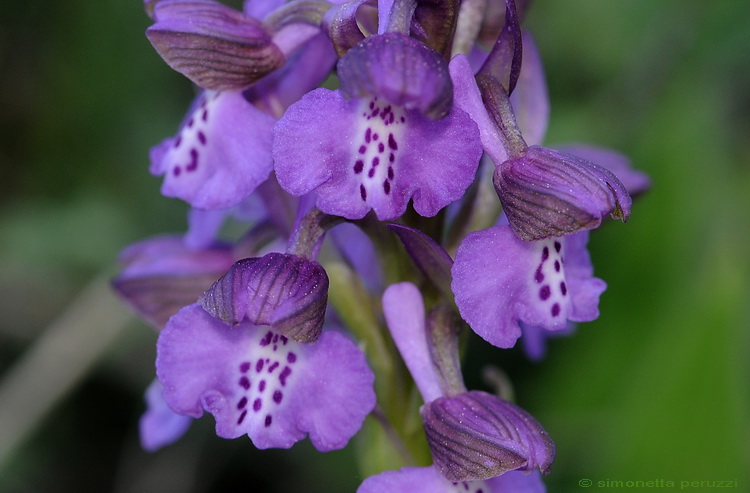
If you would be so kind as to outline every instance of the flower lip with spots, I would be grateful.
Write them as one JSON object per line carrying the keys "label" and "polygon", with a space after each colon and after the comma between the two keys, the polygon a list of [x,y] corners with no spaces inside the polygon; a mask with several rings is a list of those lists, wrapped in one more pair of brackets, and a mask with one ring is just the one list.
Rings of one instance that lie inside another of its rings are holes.
{"label": "flower lip with spots", "polygon": [[503,224],[468,235],[459,248],[452,269],[453,278],[452,287],[460,314],[477,334],[495,346],[506,348],[512,347],[522,334],[519,322],[551,331],[567,330],[568,321],[580,322],[593,320],[598,317],[598,299],[607,286],[602,280],[594,277],[589,255],[586,249],[588,232],[533,242],[522,241],[516,237],[510,226]]}
{"label": "flower lip with spots", "polygon": [[[345,68],[342,74],[342,90],[318,89],[310,92],[289,108],[274,128],[273,154],[276,174],[281,186],[292,195],[301,196],[314,191],[317,195],[317,207],[323,212],[351,219],[363,218],[372,209],[380,220],[394,220],[404,213],[411,198],[419,215],[434,216],[442,208],[461,197],[473,180],[482,151],[477,126],[463,111],[453,107],[443,118],[435,119],[422,113],[440,104],[415,99],[410,86],[403,86],[404,93],[394,91],[393,80],[400,80],[398,71],[403,69],[403,64],[387,65],[386,61],[424,56],[426,48],[418,42],[402,35],[385,39],[380,35],[373,37],[362,50],[352,50],[338,63]],[[421,69],[425,73],[409,79],[421,81],[424,94],[443,94],[445,86],[452,89],[447,69],[436,75],[417,63],[411,70]],[[359,65],[371,60],[370,72],[374,77],[366,85],[360,78],[350,83],[346,67]],[[415,54],[413,42],[423,46]],[[361,61],[346,57],[362,57]]]}
{"label": "flower lip with spots", "polygon": [[248,197],[269,175],[273,167],[271,156],[272,127],[275,121],[273,117],[263,112],[247,101],[241,92],[233,91],[215,92],[207,91],[199,95],[180,128],[176,137],[167,139],[151,150],[151,174],[164,176],[162,195],[183,199],[198,209],[212,210],[233,207]]}
{"label": "flower lip with spots", "polygon": [[243,322],[233,328],[208,314],[199,304],[186,306],[172,318],[160,335],[157,347],[157,376],[164,388],[164,399],[172,410],[183,415],[200,418],[205,410],[215,415],[217,435],[226,438],[235,438],[247,434],[258,448],[288,448],[308,435],[317,450],[325,451],[342,448],[359,429],[365,417],[375,405],[374,379],[363,354],[350,339],[335,331],[325,331],[315,345],[297,343],[268,328]]}

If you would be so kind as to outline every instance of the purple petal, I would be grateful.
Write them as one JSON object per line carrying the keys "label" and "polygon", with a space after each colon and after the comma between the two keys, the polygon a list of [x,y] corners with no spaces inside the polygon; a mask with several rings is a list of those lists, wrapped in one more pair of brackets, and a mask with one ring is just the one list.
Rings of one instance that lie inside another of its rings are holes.
{"label": "purple petal", "polygon": [[200,96],[174,139],[169,139],[151,151],[152,162],[151,173],[165,176],[161,191],[165,196],[182,198],[198,209],[224,209],[238,204],[253,192],[257,186],[267,178],[273,167],[271,152],[272,129],[275,119],[252,105],[238,92],[204,93]]}
{"label": "purple petal", "polygon": [[510,471],[499,476],[485,481],[450,482],[439,472],[435,466],[428,467],[406,467],[396,471],[387,471],[368,478],[357,488],[357,493],[461,493],[545,493],[546,489],[542,481],[538,469],[531,472],[519,471]]}
{"label": "purple petal", "polygon": [[542,480],[540,471],[538,469],[531,471],[510,471],[486,482],[490,485],[489,491],[495,493],[545,493],[547,490]]}
{"label": "purple petal", "polygon": [[327,304],[329,284],[327,274],[319,263],[288,254],[271,253],[259,258],[248,258],[235,262],[226,274],[213,284],[200,299],[200,303],[209,313],[227,323],[236,324],[246,320],[255,324],[269,325],[286,336],[301,342],[314,342],[319,336],[322,329]]}
{"label": "purple petal", "polygon": [[633,169],[630,160],[625,156],[613,150],[580,144],[576,145],[572,144],[556,148],[560,151],[566,153],[585,159],[605,168],[614,174],[623,184],[631,196],[637,196],[647,191],[651,185],[650,179],[646,173]]}
{"label": "purple petal", "polygon": [[256,19],[264,19],[276,9],[280,7],[284,4],[284,0],[243,0],[243,12],[247,15]]}
{"label": "purple petal", "polygon": [[398,236],[413,261],[428,280],[432,282],[447,299],[451,299],[451,269],[453,261],[447,252],[433,239],[416,229],[397,224],[389,224],[388,228]]}
{"label": "purple petal", "polygon": [[329,234],[343,257],[353,268],[367,288],[372,292],[382,292],[384,288],[383,274],[381,270],[373,243],[367,235],[356,226],[350,223],[342,223],[331,230]]}
{"label": "purple petal", "polygon": [[153,17],[157,22],[146,30],[146,35],[156,50],[169,66],[187,77],[202,88],[221,91],[242,89],[281,66],[284,61],[284,55],[272,41],[260,22],[222,4],[208,0],[163,0],[153,6]]}
{"label": "purple petal", "polygon": [[430,354],[426,329],[424,305],[420,292],[413,284],[405,282],[389,286],[384,293],[382,302],[383,310],[391,335],[425,402],[433,401],[443,395],[438,374],[434,368]]}
{"label": "purple petal", "polygon": [[468,59],[463,55],[457,55],[450,62],[450,71],[455,90],[455,106],[466,112],[477,125],[479,130],[480,138],[483,147],[494,163],[502,163],[510,157],[502,144],[503,139],[497,125],[489,115],[485,107],[471,67]]}
{"label": "purple petal", "polygon": [[520,24],[514,0],[505,0],[505,22],[503,28],[486,60],[478,73],[495,78],[509,96],[513,93],[520,74],[522,59],[522,38]]}
{"label": "purple petal", "polygon": [[395,219],[403,214],[410,198],[414,200],[414,209],[423,216],[432,216],[448,204],[460,198],[473,179],[482,152],[476,126],[464,112],[455,109],[441,120],[430,120],[415,110],[408,110],[374,99],[346,101],[339,92],[319,89],[309,93],[289,108],[275,128],[273,153],[278,181],[284,189],[297,197],[315,190],[318,196],[317,207],[323,212],[352,219],[363,218],[372,207],[380,220]]}
{"label": "purple petal", "polygon": [[524,410],[491,394],[477,391],[471,391],[454,397],[442,397],[423,406],[421,412],[427,438],[436,468],[450,481],[488,480],[514,469],[527,470],[539,469],[546,474],[554,458],[555,450],[554,444],[540,424]]}
{"label": "purple petal", "polygon": [[210,245],[216,241],[220,230],[231,211],[230,209],[206,210],[191,208],[188,214],[188,222],[189,226],[184,238],[185,243],[189,248],[196,249],[203,248]]}
{"label": "purple petal", "polygon": [[592,276],[593,271],[586,248],[587,233],[533,242],[523,242],[516,237],[509,226],[497,226],[468,235],[458,250],[452,271],[453,277],[452,289],[461,315],[476,333],[495,346],[506,348],[512,347],[521,335],[520,322],[554,331],[566,329],[568,321],[589,321],[598,317],[598,298],[607,286],[604,282]]}
{"label": "purple petal", "polygon": [[[456,483],[448,480],[441,474],[435,466],[428,467],[406,467],[396,471],[387,471],[368,478],[357,488],[357,493],[455,493],[459,492],[466,493],[490,492],[505,493],[501,490],[491,489],[486,481],[480,481]],[[515,493],[511,489],[509,492]]]}
{"label": "purple petal", "polygon": [[347,52],[338,65],[337,70],[341,83],[342,93],[346,99],[376,97],[406,109],[417,109],[423,114],[433,119],[443,118],[450,111],[453,100],[453,89],[446,62],[439,54],[422,43],[403,34],[393,32],[368,37]]}
{"label": "purple petal", "polygon": [[530,146],[522,156],[501,163],[496,169],[493,180],[504,210],[515,233],[523,239],[529,241],[568,234],[598,227],[603,217],[610,215],[625,221],[629,218],[632,201],[625,188],[615,175],[605,168],[571,155],[538,146]]}
{"label": "purple petal", "polygon": [[181,308],[196,301],[205,290],[229,268],[233,261],[232,251],[228,246],[216,245],[197,250],[187,248],[180,236],[166,236],[149,239],[133,245],[124,250],[119,257],[125,268],[111,284],[119,296],[141,317],[158,330],[162,329],[169,318]]}
{"label": "purple petal", "polygon": [[164,387],[164,398],[171,408],[181,414],[198,418],[207,410],[216,418],[216,433],[223,438],[234,438],[247,434],[258,448],[288,448],[308,435],[317,450],[326,451],[344,447],[361,426],[365,417],[375,405],[374,376],[368,367],[364,356],[352,341],[338,332],[325,332],[315,345],[297,343],[266,328],[244,322],[233,328],[212,317],[197,304],[186,307],[172,318],[160,335],[157,347],[157,374]]}
{"label": "purple petal", "polygon": [[542,143],[546,133],[550,110],[549,101],[544,70],[540,54],[532,37],[528,32],[523,32],[523,60],[517,86],[510,99],[512,104],[515,117],[525,141],[530,145],[538,145]]}
{"label": "purple petal", "polygon": [[320,33],[305,43],[302,48],[289,57],[284,66],[265,77],[245,91],[245,96],[260,107],[267,106],[270,114],[277,114],[272,111],[279,111],[279,107],[285,109],[323,82],[330,73],[337,59],[330,41],[324,34]]}
{"label": "purple petal", "polygon": [[192,422],[192,418],[175,413],[167,406],[162,394],[162,385],[155,379],[147,390],[145,396],[148,410],[140,417],[139,428],[141,445],[146,451],[153,452],[176,441],[183,436]]}

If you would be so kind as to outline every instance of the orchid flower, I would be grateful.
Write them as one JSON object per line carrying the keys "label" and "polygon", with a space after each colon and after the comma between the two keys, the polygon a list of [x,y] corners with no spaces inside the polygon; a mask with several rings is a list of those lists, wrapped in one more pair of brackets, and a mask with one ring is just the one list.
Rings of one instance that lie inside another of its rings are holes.
{"label": "orchid flower", "polygon": [[438,316],[430,328],[425,316],[424,305],[420,291],[411,282],[388,286],[383,296],[383,309],[390,332],[425,402],[421,413],[434,462],[433,466],[385,472],[367,479],[358,489],[358,493],[367,493],[376,491],[415,492],[423,491],[451,493],[461,491],[501,492],[512,484],[518,485],[521,491],[545,491],[537,472],[547,472],[554,455],[554,445],[542,427],[527,413],[515,405],[487,393],[466,390],[455,362],[458,356],[457,347],[449,348],[455,341],[439,348],[434,346],[430,331],[443,332],[438,338],[445,343],[453,329]]}
{"label": "orchid flower", "polygon": [[279,183],[289,193],[298,197],[313,191],[317,194],[317,206],[321,211],[351,219],[360,219],[372,209],[380,220],[396,219],[404,213],[410,198],[418,214],[432,217],[442,208],[461,197],[473,180],[481,154],[477,127],[463,111],[452,106],[453,88],[445,62],[439,54],[413,38],[396,31],[369,36],[347,52],[337,65],[342,89],[336,90],[318,89],[309,93],[289,108],[275,127],[273,156]]}

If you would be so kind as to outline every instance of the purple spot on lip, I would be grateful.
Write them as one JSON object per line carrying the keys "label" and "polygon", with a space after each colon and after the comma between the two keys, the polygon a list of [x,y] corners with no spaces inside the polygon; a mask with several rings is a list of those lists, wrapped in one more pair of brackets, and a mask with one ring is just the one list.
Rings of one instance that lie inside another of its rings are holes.
{"label": "purple spot on lip", "polygon": [[174,143],[174,147],[176,148],[179,147],[182,142],[182,135],[179,135],[176,139]]}
{"label": "purple spot on lip", "polygon": [[269,374],[273,372],[279,365],[279,361],[275,361],[269,366],[268,371]]}
{"label": "purple spot on lip", "polygon": [[387,173],[388,179],[392,180],[394,177],[394,173],[393,168],[389,166],[388,169]]}
{"label": "purple spot on lip", "polygon": [[238,409],[242,409],[246,406],[248,401],[247,397],[242,397],[242,399],[238,402],[237,407]]}
{"label": "purple spot on lip", "polygon": [[283,393],[280,391],[278,390],[273,393],[273,400],[276,404],[280,404],[282,400],[283,396]]}
{"label": "purple spot on lip", "polygon": [[369,127],[366,129],[365,136],[365,141],[366,143],[370,143],[372,139],[371,129]]}
{"label": "purple spot on lip", "polygon": [[292,371],[288,366],[285,366],[280,375],[279,376],[279,380],[282,386],[285,386],[287,378],[291,375]]}
{"label": "purple spot on lip", "polygon": [[250,368],[251,365],[250,362],[244,362],[240,364],[239,368],[242,373],[246,373]]}
{"label": "purple spot on lip", "polygon": [[372,140],[377,141],[379,138],[379,134],[377,133],[373,133],[372,136]]}
{"label": "purple spot on lip", "polygon": [[391,188],[390,181],[386,179],[383,184],[384,193],[387,195],[390,193]]}
{"label": "purple spot on lip", "polygon": [[270,344],[273,334],[269,330],[259,344],[264,347]]}
{"label": "purple spot on lip", "polygon": [[393,134],[389,134],[388,140],[388,144],[389,148],[393,150],[397,150],[398,148],[397,142],[393,136]]}
{"label": "purple spot on lip", "polygon": [[242,423],[244,420],[247,414],[247,412],[246,410],[242,412],[237,422],[238,425]]}
{"label": "purple spot on lip", "polygon": [[264,361],[263,359],[259,359],[256,364],[256,366],[255,368],[257,373],[260,373],[263,369],[264,365]]}
{"label": "purple spot on lip", "polygon": [[181,168],[179,166],[175,166],[173,169],[173,175],[175,176],[179,176],[181,172]]}
{"label": "purple spot on lip", "polygon": [[256,398],[254,402],[253,403],[253,410],[256,412],[260,410],[262,405],[262,402],[260,398]]}
{"label": "purple spot on lip", "polygon": [[367,193],[365,188],[364,185],[360,185],[360,192],[361,198],[364,202],[365,201],[367,197]]}
{"label": "purple spot on lip", "polygon": [[542,272],[542,266],[541,264],[537,267],[534,278],[537,283],[541,283],[544,279],[545,277],[543,273]]}
{"label": "purple spot on lip", "polygon": [[385,149],[385,147],[383,143],[381,141],[378,145],[378,151],[381,153],[383,153]]}
{"label": "purple spot on lip", "polygon": [[238,384],[246,390],[248,390],[250,388],[251,384],[250,380],[246,377],[245,376],[241,377],[238,383]]}
{"label": "purple spot on lip", "polygon": [[290,352],[287,356],[287,360],[289,363],[293,363],[295,362],[297,358],[295,354],[295,353]]}
{"label": "purple spot on lip", "polygon": [[358,150],[359,154],[365,154],[367,147],[365,145],[361,145]]}
{"label": "purple spot on lip", "polygon": [[551,310],[551,313],[553,317],[557,317],[560,313],[560,307],[558,303],[556,303],[552,306]]}
{"label": "purple spot on lip", "polygon": [[364,167],[364,162],[361,160],[357,160],[355,163],[354,167],[353,169],[356,174],[358,174],[362,172]]}
{"label": "purple spot on lip", "polygon": [[198,139],[202,145],[205,145],[206,143],[206,138],[205,134],[202,131],[198,131],[198,135],[197,133]]}
{"label": "purple spot on lip", "polygon": [[265,380],[261,380],[259,384],[259,392],[263,392],[264,391],[266,386],[266,382]]}
{"label": "purple spot on lip", "polygon": [[556,272],[560,272],[560,262],[557,260],[555,260],[554,264],[554,268]]}
{"label": "purple spot on lip", "polygon": [[267,415],[265,418],[264,425],[265,427],[269,427],[270,426],[272,422],[272,418],[271,415]]}
{"label": "purple spot on lip", "polygon": [[194,148],[193,147],[190,151],[190,155],[191,159],[190,163],[186,166],[186,171],[190,171],[189,172],[193,171],[197,168],[198,164],[198,151]]}
{"label": "purple spot on lip", "polygon": [[204,109],[202,113],[202,119],[204,122],[207,121],[208,115],[208,110],[206,109]]}
{"label": "purple spot on lip", "polygon": [[567,293],[567,289],[566,284],[565,282],[561,282],[560,285],[561,292],[564,297]]}
{"label": "purple spot on lip", "polygon": [[540,289],[539,294],[539,296],[541,300],[546,300],[550,297],[551,293],[551,290],[549,285],[545,285]]}
{"label": "purple spot on lip", "polygon": [[368,172],[368,177],[372,178],[374,176],[375,172],[375,168],[373,166]]}
{"label": "purple spot on lip", "polygon": [[559,253],[561,249],[561,243],[559,241],[555,241],[554,243],[554,247],[557,253]]}
{"label": "purple spot on lip", "polygon": [[543,248],[541,261],[544,262],[548,259],[549,255],[549,250],[547,246],[546,246]]}

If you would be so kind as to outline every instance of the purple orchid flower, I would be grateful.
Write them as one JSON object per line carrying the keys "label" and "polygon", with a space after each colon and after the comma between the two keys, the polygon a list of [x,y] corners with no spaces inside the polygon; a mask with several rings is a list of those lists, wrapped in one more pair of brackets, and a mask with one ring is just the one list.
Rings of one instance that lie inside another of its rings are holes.
{"label": "purple orchid flower", "polygon": [[272,127],[276,119],[257,108],[246,99],[241,91],[228,91],[220,92],[206,91],[197,97],[177,136],[166,140],[151,150],[151,174],[164,176],[162,195],[179,198],[200,209],[224,209],[237,205],[250,195],[269,175],[273,167],[271,156]]}
{"label": "purple orchid flower", "polygon": [[346,53],[337,66],[343,89],[334,91],[319,89],[310,92],[289,108],[275,127],[273,156],[279,184],[292,195],[299,196],[315,191],[317,195],[317,206],[322,212],[359,220],[372,208],[380,220],[395,219],[403,214],[411,198],[415,209],[422,216],[433,216],[443,207],[460,198],[473,179],[482,152],[476,126],[464,112],[451,106],[453,91],[445,63],[439,55],[421,43],[398,32],[370,36]]}
{"label": "purple orchid flower", "polygon": [[453,59],[450,66],[455,85],[461,88],[457,93],[456,105],[468,112],[479,126],[484,148],[496,165],[493,182],[513,231],[524,240],[530,241],[569,234],[598,227],[605,216],[611,215],[624,221],[630,216],[631,199],[622,183],[607,169],[578,157],[535,145],[527,145],[518,128],[507,92],[497,80],[487,76],[481,78],[477,87],[468,60],[460,55]]}
{"label": "purple orchid flower", "polygon": [[390,332],[425,402],[421,412],[435,465],[429,467],[404,469],[386,472],[367,479],[358,489],[358,493],[379,491],[410,492],[504,491],[512,485],[519,487],[517,491],[540,492],[544,491],[538,472],[547,472],[554,455],[554,446],[544,430],[529,414],[516,406],[484,392],[466,391],[462,381],[449,383],[450,377],[461,379],[458,368],[445,372],[433,350],[442,351],[430,346],[422,296],[416,286],[407,282],[388,286],[383,296],[383,309]]}
{"label": "purple orchid flower", "polygon": [[206,410],[216,418],[216,434],[227,439],[247,434],[258,448],[288,448],[308,435],[317,450],[328,451],[344,447],[361,426],[365,417],[375,405],[374,378],[363,354],[351,340],[336,331],[325,331],[314,345],[297,343],[267,327],[245,322],[231,326],[210,315],[197,303],[184,308],[171,318],[160,335],[157,347],[157,376],[163,387],[164,399],[171,409],[181,415],[200,418]]}
{"label": "purple orchid flower", "polygon": [[452,269],[453,280],[452,285],[456,303],[462,316],[476,333],[493,345],[505,348],[512,347],[522,332],[518,322],[552,331],[566,330],[569,320],[574,322],[591,321],[598,317],[598,298],[607,287],[603,281],[593,276],[593,269],[586,247],[588,233],[584,231],[573,235],[532,242],[519,240],[506,223],[468,235],[458,250]]}
{"label": "purple orchid flower", "polygon": [[271,33],[255,18],[210,0],[164,0],[151,5],[156,23],[146,31],[150,40],[171,67],[183,73],[205,90],[196,99],[175,136],[154,147],[151,153],[151,174],[164,176],[162,192],[165,196],[183,199],[197,209],[213,210],[230,208],[242,202],[267,179],[273,168],[271,153],[272,129],[276,119],[289,104],[314,87],[326,76],[335,61],[334,49],[319,28],[287,26],[276,33]]}

